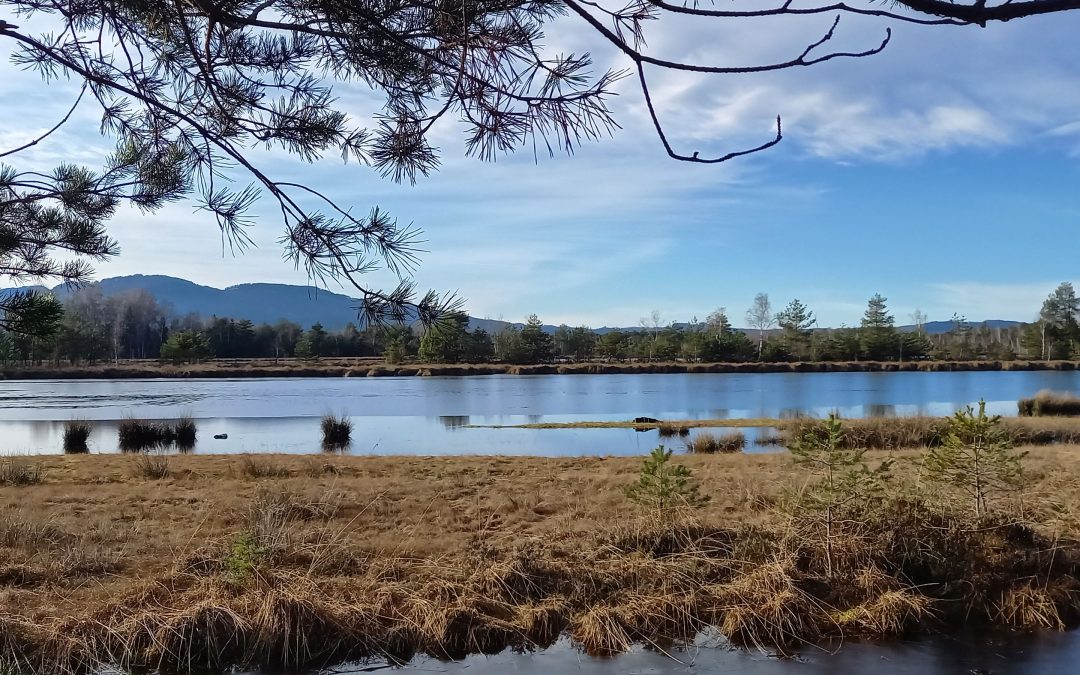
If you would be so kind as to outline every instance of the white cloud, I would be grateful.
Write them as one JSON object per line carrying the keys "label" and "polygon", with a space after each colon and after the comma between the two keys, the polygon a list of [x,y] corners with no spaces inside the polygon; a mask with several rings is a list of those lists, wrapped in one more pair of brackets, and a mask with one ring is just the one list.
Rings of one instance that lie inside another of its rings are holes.
{"label": "white cloud", "polygon": [[1038,314],[1044,300],[1062,281],[1054,281],[1015,283],[1001,283],[974,281],[942,282],[930,285],[932,304],[926,308],[936,321],[947,319],[955,312],[972,320],[999,318],[1030,321]]}

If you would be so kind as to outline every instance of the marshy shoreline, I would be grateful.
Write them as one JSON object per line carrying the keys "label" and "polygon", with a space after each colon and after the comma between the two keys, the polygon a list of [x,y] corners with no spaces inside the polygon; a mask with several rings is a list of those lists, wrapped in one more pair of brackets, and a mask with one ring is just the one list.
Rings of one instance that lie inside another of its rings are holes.
{"label": "marshy shoreline", "polygon": [[[1080,621],[1080,474],[1075,445],[1031,448],[1024,462],[1030,485],[1022,502],[976,524],[930,507],[920,490],[916,453],[895,454],[899,487],[836,539],[828,575],[823,570],[823,551],[783,507],[806,477],[787,454],[675,455],[710,501],[698,508],[662,518],[627,500],[623,490],[638,474],[642,458],[426,457],[171,455],[150,472],[143,456],[87,455],[7,458],[2,462],[34,468],[25,484],[0,486],[0,660],[13,672],[75,674],[107,662],[134,670],[217,673],[234,666],[297,669],[365,658],[404,660],[419,652],[442,658],[547,646],[564,634],[590,655],[617,653],[636,643],[660,647],[684,641],[711,625],[733,643],[777,650],[822,639],[944,631],[974,623],[1015,628],[1064,629]],[[866,459],[877,464],[891,454],[873,450]]]}
{"label": "marshy shoreline", "polygon": [[482,364],[436,364],[414,363],[390,365],[371,358],[281,359],[221,359],[189,364],[177,364],[148,360],[126,361],[93,365],[51,365],[7,367],[0,370],[0,380],[79,379],[242,378],[393,377],[441,377],[502,375],[692,374],[874,372],[1079,371],[1080,361],[930,361],[775,362],[701,363],[673,362],[598,362],[521,365],[496,363]]}

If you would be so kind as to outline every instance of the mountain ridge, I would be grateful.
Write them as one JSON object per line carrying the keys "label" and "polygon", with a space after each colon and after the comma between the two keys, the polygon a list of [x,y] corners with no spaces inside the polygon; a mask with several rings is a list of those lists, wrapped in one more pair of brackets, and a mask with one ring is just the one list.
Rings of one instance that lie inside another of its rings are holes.
{"label": "mountain ridge", "polygon": [[[320,323],[328,330],[339,330],[349,323],[357,323],[359,300],[347,295],[313,287],[288,284],[253,282],[232,285],[222,289],[199,284],[179,277],[137,274],[102,279],[95,282],[106,296],[137,290],[146,291],[179,316],[193,313],[203,317],[218,316],[250,320],[256,323],[275,323],[281,320],[293,321],[306,328],[315,323]],[[494,333],[509,325],[521,327],[523,323],[470,316],[470,329],[482,329]],[[929,334],[940,334],[952,329],[952,321],[934,321],[925,323],[924,328]],[[1019,325],[1019,321],[992,319],[984,322],[969,321],[969,325],[978,326],[985,323],[991,328],[1006,328]],[[50,288],[43,286],[25,287],[53,293],[62,300],[73,291],[63,284]],[[634,332],[646,330],[639,326],[627,327],[603,327],[593,329],[596,333],[603,334],[615,331]],[[542,327],[547,332],[554,332],[558,326],[546,324]],[[901,330],[914,330],[914,325],[897,326]],[[742,332],[753,333],[754,329],[738,328]],[[683,327],[689,324],[683,323],[674,324]]]}

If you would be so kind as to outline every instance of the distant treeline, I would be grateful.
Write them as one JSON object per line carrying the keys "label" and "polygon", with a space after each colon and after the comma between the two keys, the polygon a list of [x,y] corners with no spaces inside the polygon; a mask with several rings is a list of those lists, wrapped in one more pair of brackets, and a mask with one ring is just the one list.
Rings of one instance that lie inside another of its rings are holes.
{"label": "distant treeline", "polygon": [[458,313],[430,330],[421,326],[359,327],[351,323],[339,331],[328,331],[319,324],[306,327],[287,321],[258,325],[241,317],[176,316],[145,290],[107,296],[95,285],[77,290],[65,301],[62,318],[51,333],[34,337],[0,332],[0,360],[4,363],[91,364],[133,359],[160,359],[179,363],[221,358],[379,357],[390,363],[414,360],[430,363],[485,363],[536,364],[573,361],[806,362],[860,361],[1066,359],[1076,356],[1080,335],[1077,321],[1080,305],[1070,284],[1062,284],[1047,300],[1037,322],[1004,328],[975,325],[954,315],[952,331],[929,336],[919,320],[911,331],[898,329],[882,295],[872,296],[858,327],[816,328],[812,311],[796,299],[774,315],[766,295],[760,293],[746,318],[756,330],[735,330],[723,309],[711,313],[705,321],[664,325],[656,312],[637,329],[598,333],[588,327],[561,326],[549,334],[535,314],[521,327],[510,325],[493,334],[481,329],[469,330],[468,316]]}

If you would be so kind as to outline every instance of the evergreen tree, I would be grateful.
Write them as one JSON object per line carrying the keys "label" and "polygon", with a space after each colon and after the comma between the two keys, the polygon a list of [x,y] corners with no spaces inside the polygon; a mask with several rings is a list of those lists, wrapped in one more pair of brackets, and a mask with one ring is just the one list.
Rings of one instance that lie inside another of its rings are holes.
{"label": "evergreen tree", "polygon": [[1039,327],[1042,357],[1047,360],[1070,357],[1074,344],[1080,336],[1080,327],[1078,327],[1078,316],[1080,316],[1080,302],[1071,283],[1063,282],[1045,300],[1039,314]]}
{"label": "evergreen tree", "polygon": [[189,362],[197,362],[208,358],[212,352],[203,334],[197,331],[189,330],[173,333],[161,347],[161,359],[176,363]]}
{"label": "evergreen tree", "polygon": [[888,313],[886,303],[887,299],[876,293],[868,302],[868,306],[861,323],[860,337],[862,355],[869,360],[888,360],[899,356],[900,342],[894,324],[894,317]]}
{"label": "evergreen tree", "polygon": [[507,357],[510,362],[520,364],[533,364],[550,362],[554,354],[554,338],[545,332],[538,317],[534,314],[529,317],[525,325],[516,335],[516,339]]}
{"label": "evergreen tree", "polygon": [[793,299],[777,316],[777,323],[783,331],[782,338],[785,346],[790,353],[797,358],[804,359],[810,355],[812,332],[812,327],[816,322],[813,312],[798,299]]}
{"label": "evergreen tree", "polygon": [[454,313],[425,332],[420,341],[418,356],[420,360],[431,363],[457,363],[464,359],[466,355],[469,337],[467,331],[469,317],[463,313]]}
{"label": "evergreen tree", "polygon": [[892,461],[885,461],[873,470],[862,462],[867,450],[846,447],[842,420],[831,414],[821,429],[811,428],[791,443],[789,449],[796,464],[805,468],[816,480],[809,482],[793,501],[796,515],[811,522],[819,528],[825,545],[827,573],[831,576],[833,571],[833,543],[851,505],[863,501],[881,490],[883,483],[889,476]]}
{"label": "evergreen tree", "polygon": [[637,481],[625,488],[626,497],[634,502],[653,509],[658,517],[665,520],[669,518],[674,510],[680,507],[698,507],[708,502],[709,497],[700,494],[698,486],[691,481],[691,469],[683,465],[671,463],[672,451],[660,446],[653,450],[643,462]]}
{"label": "evergreen tree", "polygon": [[923,463],[925,475],[928,480],[949,485],[957,489],[969,501],[976,519],[986,514],[990,500],[1000,494],[1018,489],[1022,481],[1022,459],[1027,453],[1014,453],[1007,435],[1001,427],[1001,416],[987,416],[985,401],[979,400],[977,413],[970,405],[950,417],[948,433],[941,446],[929,449]]}

